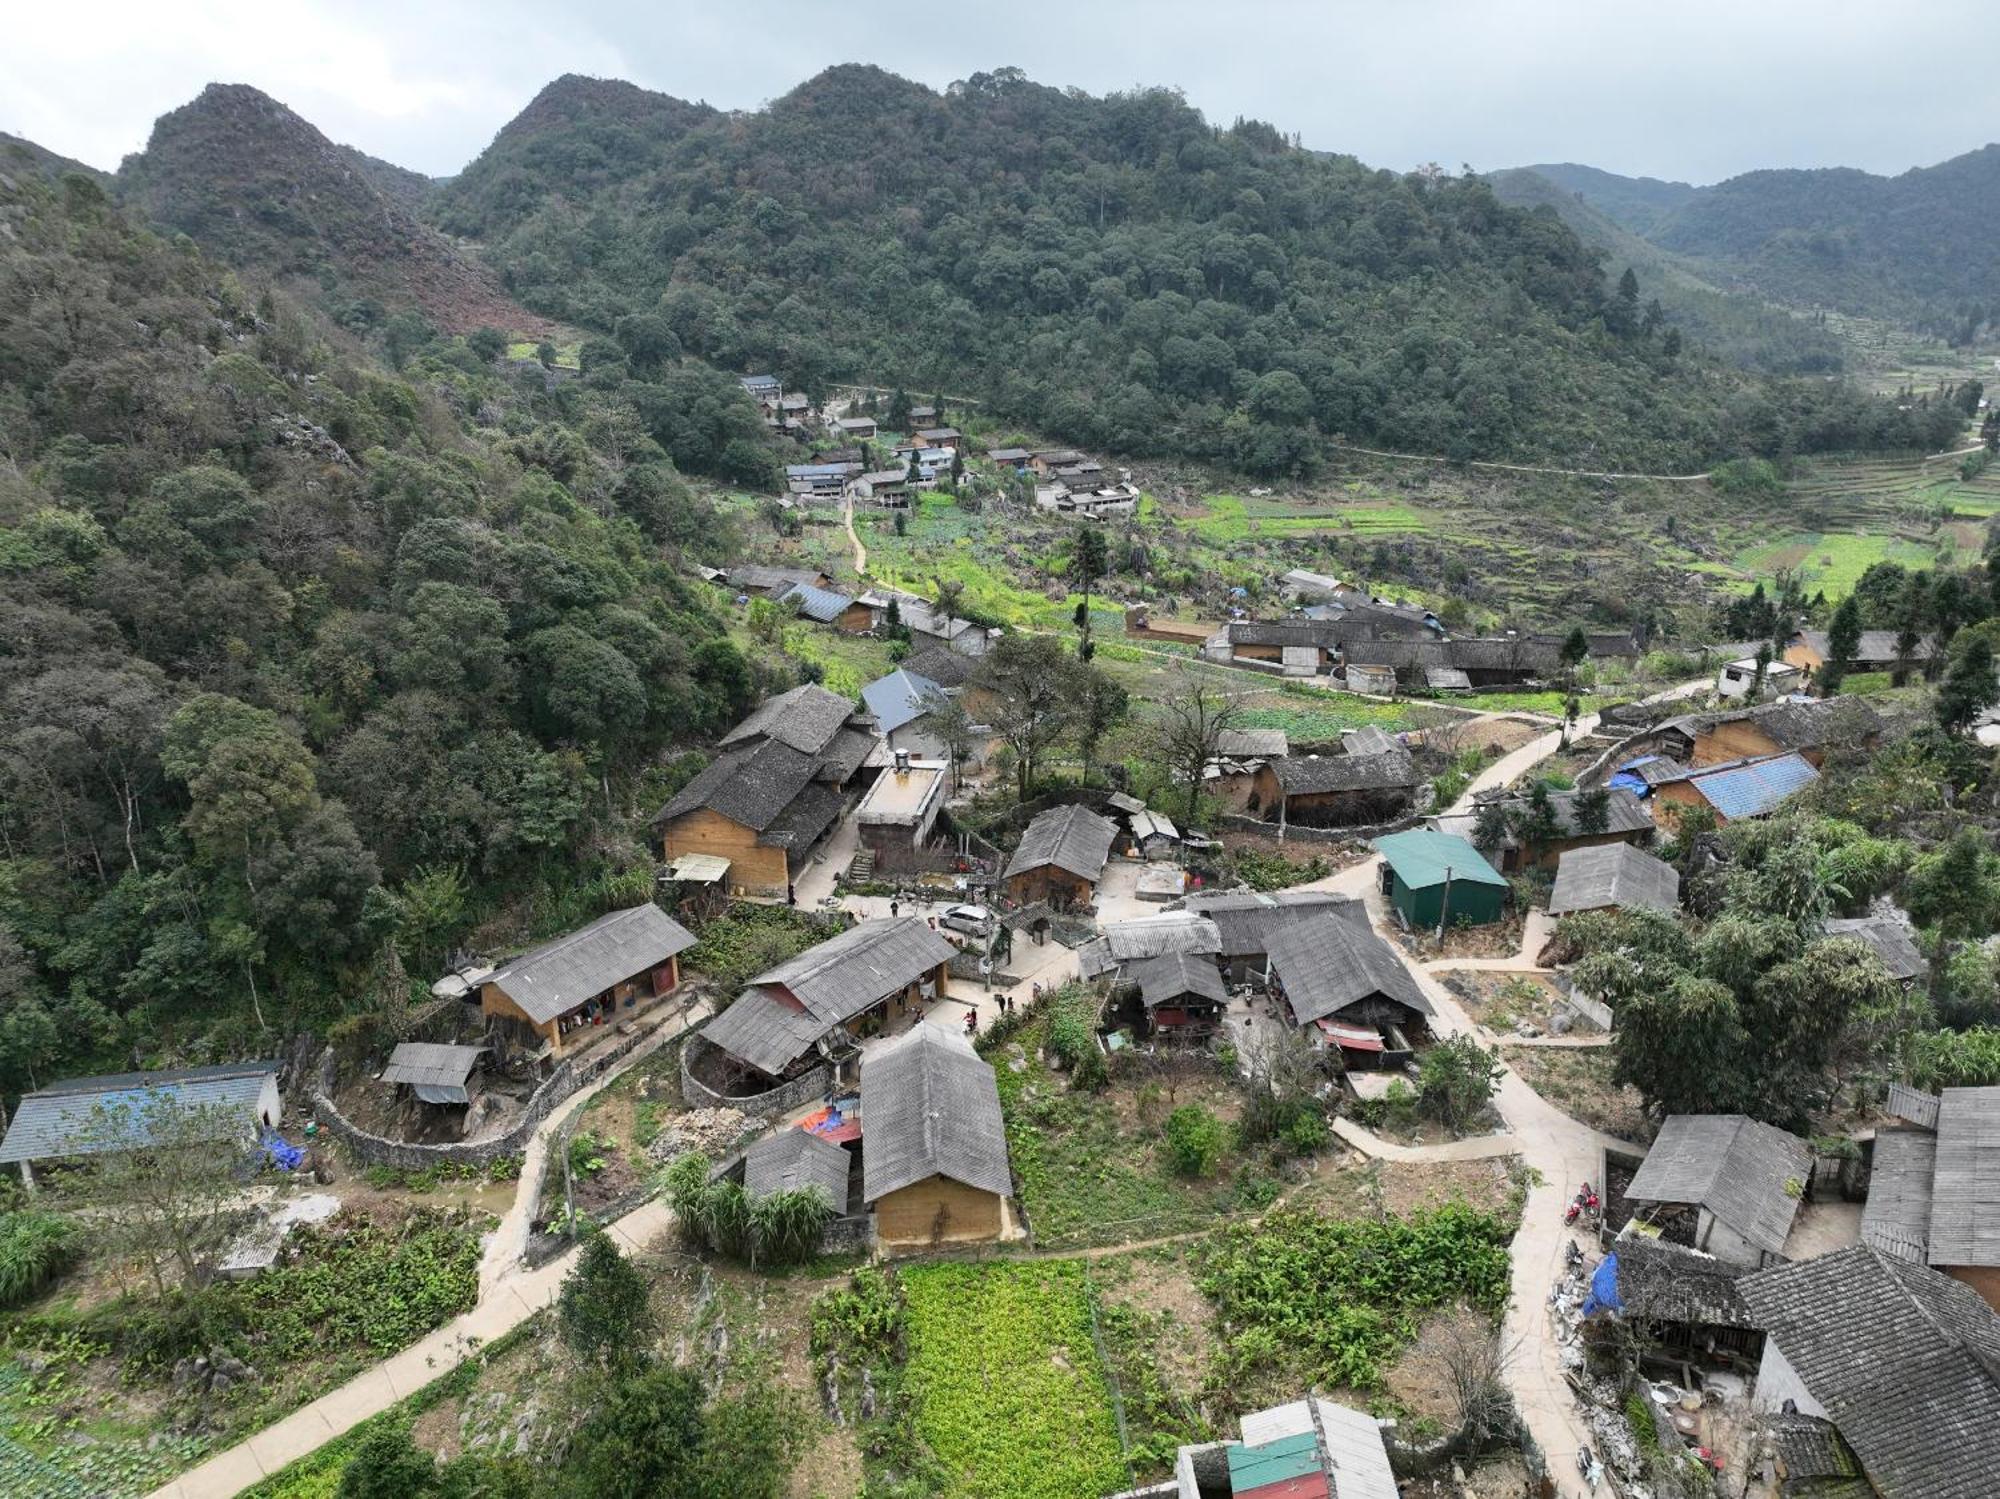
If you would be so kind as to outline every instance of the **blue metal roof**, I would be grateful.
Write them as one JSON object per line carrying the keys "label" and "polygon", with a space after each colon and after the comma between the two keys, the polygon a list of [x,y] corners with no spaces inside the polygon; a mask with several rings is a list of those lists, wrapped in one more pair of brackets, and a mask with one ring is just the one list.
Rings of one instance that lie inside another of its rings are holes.
{"label": "blue metal roof", "polygon": [[899,669],[863,687],[862,696],[869,711],[877,719],[881,732],[886,735],[924,716],[944,696],[942,688],[928,677],[903,669]]}
{"label": "blue metal roof", "polygon": [[852,597],[804,584],[795,584],[780,597],[780,602],[798,602],[801,614],[820,622],[832,622],[854,603]]}
{"label": "blue metal roof", "polygon": [[1744,761],[1704,769],[1687,777],[1689,783],[1724,819],[1735,820],[1768,814],[1820,778],[1811,764],[1796,753]]}
{"label": "blue metal roof", "polygon": [[256,1137],[258,1102],[278,1063],[266,1062],[180,1073],[128,1074],[66,1082],[24,1097],[0,1146],[0,1164],[138,1149],[149,1143],[159,1116],[153,1112],[168,1100],[190,1110],[213,1111],[216,1127],[234,1130],[239,1119],[245,1140]]}

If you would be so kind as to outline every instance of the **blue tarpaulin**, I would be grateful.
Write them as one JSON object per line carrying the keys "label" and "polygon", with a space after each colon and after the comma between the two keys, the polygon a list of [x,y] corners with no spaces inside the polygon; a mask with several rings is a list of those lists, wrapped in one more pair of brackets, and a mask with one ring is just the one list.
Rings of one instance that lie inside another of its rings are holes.
{"label": "blue tarpaulin", "polygon": [[1607,781],[1608,788],[1626,788],[1642,798],[1649,794],[1650,788],[1643,778],[1632,773],[1637,767],[1659,760],[1659,755],[1636,758],[1623,764]]}
{"label": "blue tarpaulin", "polygon": [[282,1170],[289,1171],[297,1169],[304,1159],[304,1152],[274,1133],[267,1133],[262,1140],[262,1148],[273,1164]]}
{"label": "blue tarpaulin", "polygon": [[1615,1252],[1607,1255],[1592,1274],[1589,1293],[1581,1309],[1581,1315],[1586,1318],[1599,1310],[1608,1310],[1614,1313],[1622,1313],[1623,1307],[1617,1284],[1618,1257]]}

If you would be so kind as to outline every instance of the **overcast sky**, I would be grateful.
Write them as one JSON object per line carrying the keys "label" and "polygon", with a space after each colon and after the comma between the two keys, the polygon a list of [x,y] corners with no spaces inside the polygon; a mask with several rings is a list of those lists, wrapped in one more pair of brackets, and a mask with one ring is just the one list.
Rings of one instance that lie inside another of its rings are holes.
{"label": "overcast sky", "polygon": [[1959,0],[1902,5],[1829,0],[1671,0],[1642,7],[1614,0],[1296,0],[1027,0],[880,4],[857,0],[541,0],[15,0],[0,43],[0,128],[105,169],[145,143],[152,120],[215,81],[254,83],[338,140],[431,175],[455,173],[550,79],[567,71],[614,77],[725,108],[755,108],[837,61],[870,61],[939,88],[973,72],[1015,65],[1037,80],[1100,93],[1141,84],[1176,85],[1213,120],[1258,116],[1320,148],[1400,170],[1428,161],[1486,168],[1560,160],[1703,183],[1756,167],[1850,165],[1886,173],[1935,162],[2000,138],[2000,101],[1973,61],[1991,45],[1990,9]]}

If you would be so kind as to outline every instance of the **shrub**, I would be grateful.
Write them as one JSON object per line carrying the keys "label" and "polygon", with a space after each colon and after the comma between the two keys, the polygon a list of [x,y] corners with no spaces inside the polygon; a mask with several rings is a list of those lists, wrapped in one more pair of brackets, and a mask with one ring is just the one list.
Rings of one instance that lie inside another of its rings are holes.
{"label": "shrub", "polygon": [[1461,1131],[1489,1106],[1503,1069],[1495,1053],[1481,1046],[1470,1034],[1439,1041],[1420,1056],[1418,1064],[1422,1107],[1456,1133]]}
{"label": "shrub", "polygon": [[793,1264],[809,1259],[818,1251],[825,1224],[835,1209],[817,1186],[776,1193],[753,1201],[739,1182],[728,1179],[709,1181],[709,1158],[695,1151],[677,1158],[663,1175],[663,1185],[684,1242],[753,1264]]}
{"label": "shrub", "polygon": [[895,1287],[882,1271],[873,1267],[857,1270],[849,1287],[825,1293],[813,1303],[810,1313],[810,1345],[813,1353],[820,1358],[839,1358],[855,1364],[885,1363],[897,1354],[903,1335],[903,1305]]}
{"label": "shrub", "polygon": [[0,1307],[15,1307],[34,1296],[73,1266],[83,1250],[75,1224],[68,1219],[43,1211],[25,1210],[0,1215]]}
{"label": "shrub", "polygon": [[1207,1176],[1213,1172],[1224,1148],[1224,1126],[1209,1110],[1197,1104],[1188,1104],[1175,1109],[1166,1120],[1165,1137],[1169,1156],[1177,1173],[1192,1177]]}
{"label": "shrub", "polygon": [[1328,1143],[1331,1133],[1324,1115],[1316,1110],[1303,1109],[1296,1112],[1280,1131],[1280,1139],[1291,1152],[1300,1156],[1308,1156],[1316,1153]]}
{"label": "shrub", "polygon": [[626,1260],[611,1237],[597,1230],[585,1242],[576,1264],[563,1283],[558,1299],[558,1319],[564,1341],[580,1358],[591,1361],[615,1361],[622,1355],[635,1355],[654,1331],[655,1324],[646,1277]]}

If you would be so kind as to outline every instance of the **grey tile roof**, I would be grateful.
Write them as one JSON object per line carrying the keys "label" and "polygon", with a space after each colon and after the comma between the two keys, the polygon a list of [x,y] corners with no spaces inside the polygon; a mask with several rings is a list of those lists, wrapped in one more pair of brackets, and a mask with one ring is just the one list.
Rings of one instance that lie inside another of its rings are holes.
{"label": "grey tile roof", "polygon": [[904,666],[867,684],[862,691],[863,699],[885,736],[931,713],[943,700],[943,687]]}
{"label": "grey tile roof", "polygon": [[1125,977],[1139,986],[1142,1005],[1149,1011],[1163,1004],[1173,1005],[1188,997],[1204,999],[1219,1005],[1227,1002],[1227,990],[1213,956],[1187,953],[1171,953],[1134,962],[1126,971]]}
{"label": "grey tile roof", "polygon": [[1432,1013],[1431,1004],[1394,950],[1379,936],[1333,914],[1289,924],[1271,936],[1268,954],[1269,967],[1280,982],[1298,1026],[1338,1015],[1341,1011],[1378,995],[1427,1016]]}
{"label": "grey tile roof", "polygon": [[816,777],[822,763],[812,754],[800,752],[774,739],[722,754],[677,793],[654,819],[657,826],[705,808],[757,832],[774,824]]}
{"label": "grey tile roof", "polygon": [[1567,849],[1559,857],[1557,875],[1548,908],[1552,915],[1610,907],[1677,911],[1680,878],[1673,866],[1634,846],[1622,842]]}
{"label": "grey tile roof", "polygon": [[1364,902],[1324,891],[1298,890],[1265,893],[1245,891],[1193,895],[1186,900],[1186,908],[1208,917],[1219,931],[1221,956],[1231,959],[1262,959],[1268,951],[1270,937],[1280,929],[1295,922],[1329,914],[1349,922],[1362,931],[1371,931]]}
{"label": "grey tile roof", "polygon": [[786,991],[825,1026],[841,1023],[949,961],[957,949],[920,917],[907,917],[867,920],[750,980],[754,987]]}
{"label": "grey tile roof", "polygon": [[962,687],[972,676],[976,666],[976,659],[944,646],[934,646],[910,654],[901,663],[902,669],[944,688]]}
{"label": "grey tile roof", "polygon": [[[1635,792],[1625,787],[1606,787],[1605,826],[1593,832],[1584,831],[1579,805],[1585,792],[1573,790],[1549,792],[1548,802],[1556,830],[1554,841],[1652,832],[1656,825],[1644,803]],[[1476,812],[1437,815],[1429,820],[1437,829],[1469,838],[1478,821]],[[1495,802],[1518,814],[1524,814],[1530,801],[1526,796],[1480,797],[1479,805]],[[1503,847],[1520,847],[1519,837],[1510,830],[1503,840]]]}
{"label": "grey tile roof", "polygon": [[705,1040],[749,1066],[776,1078],[834,1028],[773,990],[752,987],[744,992],[701,1030]]}
{"label": "grey tile roof", "polygon": [[[1911,653],[1905,658],[1897,650],[1898,631],[1892,630],[1864,630],[1860,633],[1853,659],[1853,665],[1864,668],[1893,666],[1903,661],[1916,662],[1928,660],[1933,652],[1933,643],[1927,638],[1920,638]],[[1799,631],[1796,637],[1824,658],[1831,659],[1831,647],[1828,632],[1816,630]]]}
{"label": "grey tile roof", "polygon": [[1930,1233],[1930,1264],[1944,1266],[2000,1267],[2000,1087],[1961,1087],[1941,1090]]}
{"label": "grey tile roof", "polygon": [[1378,726],[1368,725],[1360,728],[1343,731],[1340,737],[1344,752],[1351,756],[1362,756],[1392,753],[1402,748],[1398,741]]}
{"label": "grey tile roof", "polygon": [[1411,756],[1399,748],[1377,753],[1290,757],[1273,762],[1273,770],[1286,797],[1355,790],[1412,788],[1418,779]]}
{"label": "grey tile roof", "polygon": [[1893,1257],[1919,1263],[1928,1263],[1937,1147],[1936,1135],[1922,1129],[1892,1129],[1877,1132],[1869,1185],[1860,1231],[1862,1241]]}
{"label": "grey tile roof", "polygon": [[784,1128],[752,1145],[744,1156],[745,1192],[754,1201],[782,1192],[819,1188],[836,1214],[846,1213],[851,1157],[843,1147],[800,1128]]}
{"label": "grey tile roof", "polygon": [[780,591],[795,584],[819,586],[823,574],[811,569],[788,568],[756,564],[740,564],[725,571],[731,585],[741,591],[774,590]]}
{"label": "grey tile roof", "polygon": [[1884,1499],[1991,1499],[2000,1470],[2000,1318],[1969,1287],[1926,1267],[1891,1259],[1865,1244],[1813,1259],[1758,1271],[1738,1284],[1751,1313],[1840,1431]]}
{"label": "grey tile roof", "polygon": [[775,739],[795,749],[812,755],[825,749],[856,711],[854,702],[815,683],[808,683],[768,699],[720,739],[721,745],[729,746],[764,738]]}
{"label": "grey tile roof", "polygon": [[1646,1319],[1714,1326],[1747,1327],[1754,1325],[1738,1287],[1743,1272],[1707,1254],[1635,1233],[1620,1238],[1613,1247],[1618,1257],[1617,1288],[1626,1320]]}
{"label": "grey tile roof", "polygon": [[845,804],[845,798],[836,787],[816,781],[807,786],[780,811],[758,834],[756,842],[761,846],[798,850],[808,849],[837,820]]}
{"label": "grey tile roof", "polygon": [[156,1100],[172,1099],[176,1105],[212,1119],[218,1127],[253,1136],[257,1128],[257,1104],[265,1086],[280,1065],[276,1060],[70,1079],[22,1097],[0,1146],[0,1164],[125,1151],[148,1144]]}
{"label": "grey tile roof", "polygon": [[1047,866],[1058,867],[1093,883],[1100,877],[1117,831],[1114,823],[1080,804],[1067,804],[1038,813],[1029,824],[1005,868],[1005,878]]}
{"label": "grey tile roof", "polygon": [[1217,758],[1238,760],[1283,758],[1289,753],[1289,743],[1286,731],[1282,729],[1222,729],[1217,736]]}
{"label": "grey tile roof", "polygon": [[650,903],[610,913],[575,931],[506,962],[487,979],[535,1021],[546,1022],[626,980],[657,967],[694,944],[696,939],[667,913]]}
{"label": "grey tile roof", "polygon": [[1807,1144],[1793,1135],[1741,1115],[1669,1115],[1625,1194],[1630,1201],[1701,1205],[1759,1249],[1775,1254],[1783,1250],[1801,1199],[1786,1190],[1788,1181],[1803,1185],[1810,1179],[1812,1160]]}
{"label": "grey tile roof", "polygon": [[1906,925],[1893,914],[1881,913],[1850,919],[1830,919],[1824,925],[1826,937],[1850,938],[1860,941],[1874,951],[1892,977],[1902,982],[1922,980],[1928,975],[1929,966],[1917,948]]}
{"label": "grey tile roof", "polygon": [[1012,1185],[1001,1105],[992,1068],[976,1054],[970,1042],[946,1026],[918,1023],[909,1033],[865,1057],[860,1082],[865,1200],[869,1203],[936,1174],[1003,1197],[1011,1195]]}
{"label": "grey tile roof", "polygon": [[1879,736],[1884,724],[1867,701],[1856,697],[1840,696],[1804,702],[1781,701],[1750,708],[1681,718],[1662,725],[1662,729],[1678,729],[1693,738],[1724,724],[1751,723],[1781,749],[1794,751],[1847,743],[1859,744]]}

